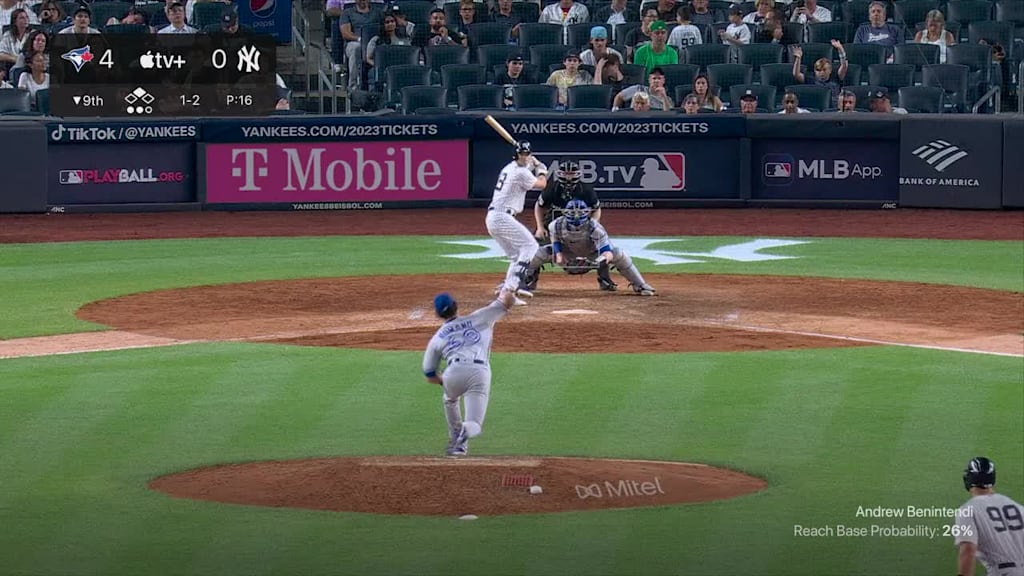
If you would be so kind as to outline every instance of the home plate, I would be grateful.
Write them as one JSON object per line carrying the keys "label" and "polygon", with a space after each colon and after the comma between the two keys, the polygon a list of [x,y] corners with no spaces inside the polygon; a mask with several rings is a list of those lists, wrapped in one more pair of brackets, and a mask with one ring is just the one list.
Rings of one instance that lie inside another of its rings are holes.
{"label": "home plate", "polygon": [[566,310],[556,310],[551,312],[552,314],[567,315],[581,315],[598,314],[598,312],[593,310],[581,309],[570,309]]}

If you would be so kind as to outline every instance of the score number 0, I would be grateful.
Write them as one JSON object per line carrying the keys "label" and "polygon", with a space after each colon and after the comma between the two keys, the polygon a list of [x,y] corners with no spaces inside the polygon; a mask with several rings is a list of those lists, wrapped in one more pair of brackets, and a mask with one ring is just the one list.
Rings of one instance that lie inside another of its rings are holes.
{"label": "score number 0", "polygon": [[227,56],[226,52],[222,49],[218,49],[214,50],[211,56],[211,62],[214,68],[221,70],[225,68],[227,63]]}

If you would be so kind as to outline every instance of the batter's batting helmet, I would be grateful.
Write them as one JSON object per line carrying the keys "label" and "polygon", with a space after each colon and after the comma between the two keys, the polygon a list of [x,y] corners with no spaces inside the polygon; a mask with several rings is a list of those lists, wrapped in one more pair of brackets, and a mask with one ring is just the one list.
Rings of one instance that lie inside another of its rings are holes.
{"label": "batter's batting helmet", "polygon": [[526,141],[520,141],[516,143],[515,150],[515,157],[524,154],[532,154],[532,146],[530,142]]}
{"label": "batter's batting helmet", "polygon": [[963,479],[965,489],[969,491],[973,487],[986,488],[990,488],[995,485],[996,479],[995,465],[992,461],[985,457],[976,457],[969,462],[964,472]]}
{"label": "batter's batting helmet", "polygon": [[456,300],[448,293],[441,293],[435,297],[434,301],[435,311],[438,316],[445,319],[453,317],[456,315],[458,306]]}
{"label": "batter's batting helmet", "polygon": [[575,227],[582,226],[589,219],[590,209],[584,201],[579,199],[573,199],[568,202],[564,210],[564,214],[567,221],[570,225]]}

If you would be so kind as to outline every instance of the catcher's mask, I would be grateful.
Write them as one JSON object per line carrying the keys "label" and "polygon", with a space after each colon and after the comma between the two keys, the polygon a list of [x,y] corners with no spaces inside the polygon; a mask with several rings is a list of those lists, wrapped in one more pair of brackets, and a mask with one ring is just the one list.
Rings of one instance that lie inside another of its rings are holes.
{"label": "catcher's mask", "polygon": [[986,457],[976,457],[971,460],[964,472],[963,479],[965,489],[969,491],[973,487],[986,488],[990,488],[995,485],[996,475],[994,463]]}
{"label": "catcher's mask", "polygon": [[574,185],[580,181],[580,166],[577,161],[570,159],[564,159],[559,162],[556,177],[557,181],[563,184],[570,185]]}
{"label": "catcher's mask", "polygon": [[578,199],[574,199],[568,202],[564,210],[564,216],[569,225],[573,227],[579,227],[584,225],[589,218],[590,210],[586,203],[582,200]]}

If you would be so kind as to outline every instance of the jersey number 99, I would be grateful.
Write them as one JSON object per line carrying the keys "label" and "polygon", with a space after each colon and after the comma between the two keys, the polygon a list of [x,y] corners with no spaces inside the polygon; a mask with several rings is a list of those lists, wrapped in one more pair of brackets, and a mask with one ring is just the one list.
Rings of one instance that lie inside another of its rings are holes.
{"label": "jersey number 99", "polygon": [[987,507],[986,512],[993,524],[995,532],[1016,531],[1024,529],[1024,520],[1019,509],[1013,505],[1006,505],[1001,509],[995,506]]}

